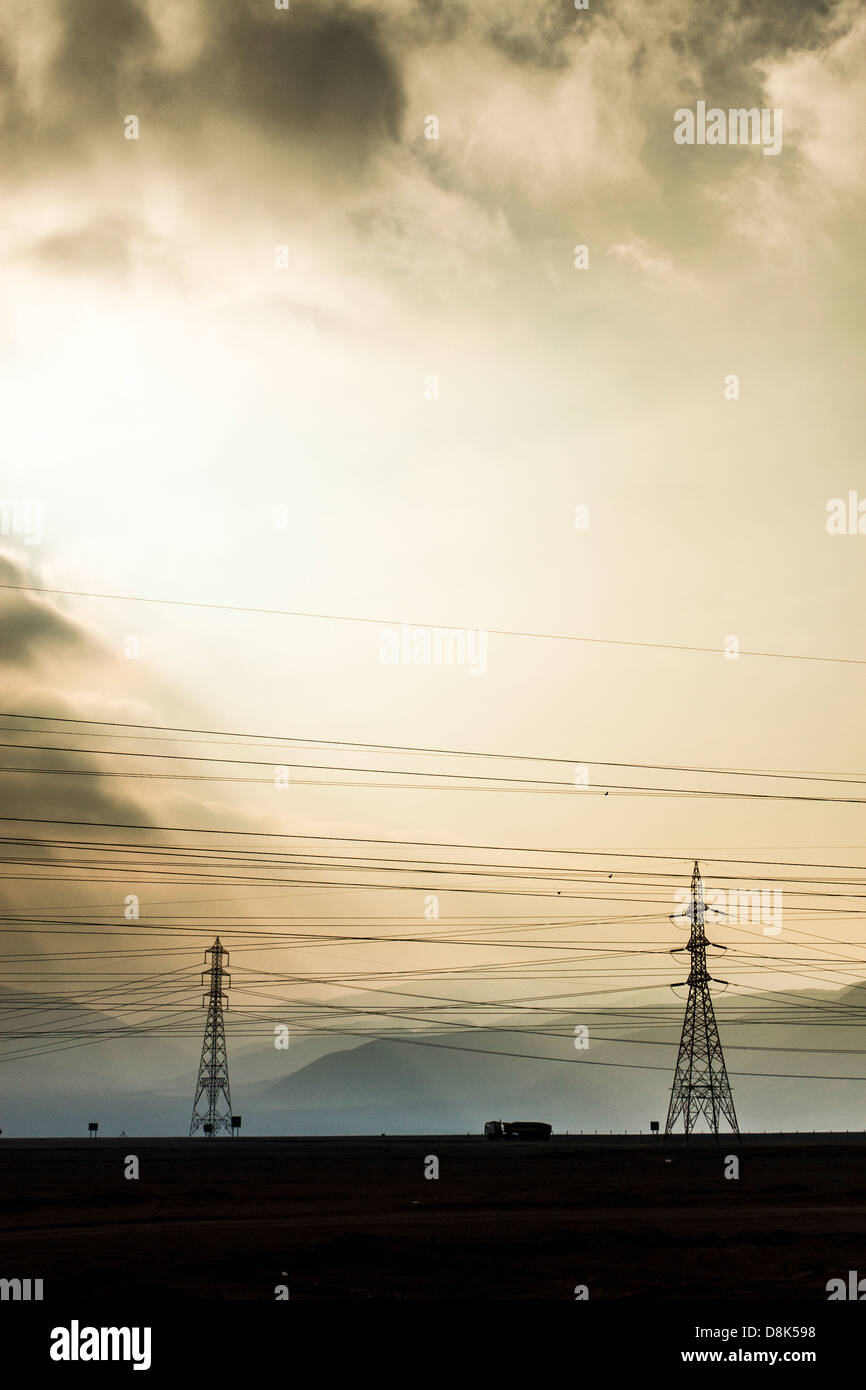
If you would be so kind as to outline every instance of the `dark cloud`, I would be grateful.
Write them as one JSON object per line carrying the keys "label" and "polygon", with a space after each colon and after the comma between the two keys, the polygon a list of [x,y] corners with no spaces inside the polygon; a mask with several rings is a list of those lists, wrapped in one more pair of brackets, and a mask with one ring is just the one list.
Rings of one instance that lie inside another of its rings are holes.
{"label": "dark cloud", "polygon": [[137,229],[122,221],[111,219],[93,223],[79,230],[58,234],[46,238],[37,244],[32,253],[33,258],[45,266],[65,273],[88,272],[123,274],[129,270],[133,261],[132,247],[137,238]]}
{"label": "dark cloud", "polygon": [[[254,826],[257,818],[209,795],[206,801],[172,783],[138,782],[131,791],[125,774],[146,772],[139,763],[103,756],[62,726],[64,722],[82,719],[106,723],[105,747],[118,747],[107,731],[115,720],[148,720],[150,705],[135,689],[131,697],[118,689],[118,667],[126,666],[100,636],[55,607],[49,597],[0,588],[0,711],[0,741],[17,745],[0,749],[0,767],[6,815],[136,824],[188,823],[222,826],[228,821]],[[19,586],[40,582],[38,576],[11,554],[0,552],[0,584]],[[46,773],[20,771],[37,767],[56,769]],[[192,709],[189,721],[199,718],[199,710]],[[46,751],[26,747],[36,742]]]}
{"label": "dark cloud", "polygon": [[[6,812],[22,820],[66,820],[108,825],[145,825],[158,823],[152,812],[139,797],[124,793],[122,779],[106,776],[110,769],[105,761],[84,753],[71,754],[46,751],[40,754],[30,750],[0,749],[0,767],[33,768],[34,772],[4,772],[3,784]],[[47,735],[40,729],[43,746],[57,745],[64,737],[53,731]],[[40,772],[34,770],[41,766],[55,771]],[[46,832],[62,836],[62,829]]]}
{"label": "dark cloud", "polygon": [[[91,634],[35,594],[14,592],[10,589],[0,589],[0,658],[7,672],[10,666],[28,666],[40,659],[61,654],[67,657],[93,658],[101,649]],[[0,555],[0,583],[15,586],[25,585],[29,582],[27,572],[7,555]]]}
{"label": "dark cloud", "polygon": [[208,120],[216,117],[259,128],[271,144],[279,140],[317,145],[333,164],[356,164],[382,142],[397,140],[405,101],[398,68],[382,39],[380,20],[369,10],[331,3],[280,11],[253,0],[209,0],[206,10],[207,35],[202,48],[184,67],[169,66],[142,0],[76,0],[75,4],[58,3],[55,10],[62,33],[43,83],[44,103],[35,120],[16,81],[11,63],[0,55],[0,88],[6,100],[5,144],[20,155],[69,156],[70,147],[86,154],[94,141],[114,140],[122,151],[124,116],[137,115],[144,131],[162,126],[180,136],[195,135]]}
{"label": "dark cloud", "polygon": [[[755,175],[755,150],[731,150],[729,158],[716,159],[710,170],[716,198],[706,197],[707,165],[700,147],[677,147],[672,140],[673,114],[678,107],[693,107],[698,99],[723,109],[769,107],[766,83],[769,66],[791,54],[827,48],[855,18],[840,0],[738,0],[734,6],[691,5],[685,22],[674,28],[659,20],[658,41],[674,56],[671,79],[660,85],[652,69],[653,45],[637,45],[630,67],[641,96],[640,106],[646,131],[641,161],[655,183],[659,196],[634,211],[641,235],[660,244],[679,246],[683,255],[699,259],[718,238],[720,223],[718,195],[737,186],[747,168]],[[799,159],[796,146],[785,147],[784,165],[758,157],[758,177],[768,181],[790,173]]]}
{"label": "dark cloud", "polygon": [[48,649],[77,648],[81,646],[79,633],[53,610],[41,605],[31,603],[17,596],[4,595],[0,603],[0,660],[9,663],[28,664]]}
{"label": "dark cloud", "polygon": [[822,48],[837,32],[836,23],[841,17],[842,0],[740,0],[736,7],[696,5],[692,7],[686,24],[668,35],[671,49],[685,60],[696,60],[700,67],[700,81],[710,94],[712,102],[723,105],[736,98],[738,90],[758,89],[761,75],[754,70],[757,64],[779,58],[791,52]]}
{"label": "dark cloud", "polygon": [[192,80],[203,99],[226,115],[236,111],[270,127],[272,133],[344,141],[353,148],[366,147],[386,139],[397,140],[405,100],[397,68],[382,43],[378,20],[369,12],[341,6],[278,12],[231,1],[222,7],[226,17],[208,51],[200,59]]}
{"label": "dark cloud", "polygon": [[[5,93],[6,171],[43,179],[112,149],[118,161],[135,154],[123,137],[123,117],[135,113],[142,123],[142,142],[165,167],[181,164],[193,190],[200,170],[206,192],[234,189],[243,197],[292,198],[292,190],[323,189],[333,201],[368,168],[371,154],[400,140],[406,104],[401,69],[411,51],[429,44],[468,43],[504,55],[516,70],[561,71],[580,54],[580,36],[606,33],[621,53],[623,83],[634,82],[649,134],[646,162],[651,172],[679,181],[687,161],[670,141],[671,110],[701,98],[720,106],[762,105],[763,64],[791,50],[819,48],[837,35],[842,19],[841,0],[735,0],[733,7],[693,3],[681,24],[616,3],[579,12],[563,0],[538,0],[531,6],[459,0],[418,0],[414,8],[351,4],[344,0],[309,0],[278,12],[268,0],[208,0],[199,13],[205,30],[183,64],[165,52],[144,0],[50,0],[60,38],[39,83],[43,105],[34,113],[9,55],[0,53],[0,87]],[[53,235],[34,250],[38,260],[64,270],[102,270],[123,275],[136,258],[135,233],[116,222]],[[681,78],[659,92],[653,55],[657,47],[673,53]],[[178,0],[178,19],[192,26],[196,12]],[[234,141],[232,125],[246,138]],[[448,177],[432,168],[432,180]]]}
{"label": "dark cloud", "polygon": [[[516,65],[552,69],[564,68],[570,60],[569,41],[589,35],[595,25],[610,25],[629,33],[634,26],[625,8],[615,2],[577,12],[570,0],[540,0],[523,7],[484,3],[467,4],[460,0],[418,0],[410,21],[394,21],[404,41],[418,46],[428,42],[449,43],[475,38],[506,55]],[[843,0],[736,0],[733,5],[714,6],[695,0],[679,28],[669,16],[666,36],[674,52],[697,61],[708,75],[805,48],[817,48],[826,42],[830,23],[841,15]],[[631,64],[632,73],[639,74],[647,51],[640,43]],[[660,37],[663,42],[665,24],[662,18]]]}
{"label": "dark cloud", "polygon": [[735,23],[742,26],[746,43],[750,44],[754,52],[767,56],[775,56],[794,50],[818,48],[826,42],[829,21],[840,16],[843,0],[739,0]]}
{"label": "dark cloud", "polygon": [[65,28],[48,75],[50,90],[60,96],[71,128],[79,128],[97,121],[119,120],[127,112],[136,110],[136,103],[158,76],[159,42],[147,16],[133,0],[76,0],[75,5],[63,5]]}
{"label": "dark cloud", "polygon": [[501,4],[485,0],[466,3],[462,0],[416,0],[416,8],[407,14],[401,13],[387,20],[386,33],[399,51],[433,44],[442,45],[477,42],[498,50],[517,66],[533,66],[543,69],[559,69],[568,65],[565,41],[589,29],[599,16],[594,10],[575,12],[570,0],[537,0],[531,5]]}
{"label": "dark cloud", "polygon": [[426,43],[449,43],[457,40],[471,29],[472,9],[464,0],[416,0],[416,9],[405,15],[391,27],[399,32],[401,45],[422,46]]}
{"label": "dark cloud", "polygon": [[[0,690],[4,710],[72,717],[82,714],[81,704],[68,694],[71,670],[86,671],[89,691],[105,667],[110,654],[96,636],[52,605],[51,601],[37,594],[0,589]],[[86,752],[35,752],[22,747],[20,751],[13,747],[0,749],[5,814],[24,818],[31,817],[148,823],[152,818],[140,797],[127,795],[121,782],[104,776],[106,762]],[[0,583],[16,586],[37,582],[26,567],[7,554],[0,554]],[[37,743],[66,745],[78,741],[55,731],[52,724],[35,725]],[[32,734],[16,735],[13,727],[26,720],[2,720],[1,740],[24,745],[34,741]],[[89,775],[69,776],[9,771],[29,767],[69,768]],[[91,715],[93,694],[84,712]]]}
{"label": "dark cloud", "polygon": [[[184,66],[169,65],[144,0],[52,0],[61,35],[39,87],[44,94],[41,110],[31,111],[19,86],[13,55],[0,51],[0,88],[6,109],[3,134],[12,151],[68,152],[70,146],[86,150],[99,135],[121,143],[123,116],[137,114],[144,126],[161,124],[181,135],[193,135],[204,121],[217,116],[258,127],[271,144],[279,139],[325,149],[336,164],[355,164],[378,145],[399,139],[405,101],[399,62],[407,49],[431,42],[479,41],[505,54],[515,65],[557,70],[569,62],[568,41],[597,24],[622,25],[618,6],[577,12],[563,0],[544,0],[526,9],[466,4],[461,0],[420,0],[409,16],[340,2],[297,4],[281,12],[264,0],[209,0],[203,11],[207,30],[202,49]],[[735,7],[693,4],[684,23],[662,35],[689,66],[698,63],[703,84],[724,87],[759,61],[824,44],[840,16],[842,0],[739,0]],[[632,71],[642,65],[639,50]]]}
{"label": "dark cloud", "polygon": [[596,15],[592,10],[578,12],[558,0],[539,5],[521,15],[494,17],[487,28],[486,37],[491,46],[499,50],[515,64],[555,70],[568,66],[569,57],[564,41],[588,34]]}

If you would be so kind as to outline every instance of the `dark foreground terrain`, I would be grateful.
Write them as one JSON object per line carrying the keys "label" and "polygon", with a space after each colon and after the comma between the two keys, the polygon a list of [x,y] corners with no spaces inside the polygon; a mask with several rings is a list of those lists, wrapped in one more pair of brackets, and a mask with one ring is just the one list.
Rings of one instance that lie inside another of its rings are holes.
{"label": "dark foreground terrain", "polygon": [[[586,1285],[591,1300],[827,1300],[827,1279],[866,1269],[866,1134],[727,1137],[663,1143],[656,1138],[557,1137],[546,1143],[489,1143],[478,1137],[424,1137],[252,1139],[0,1140],[0,1278],[43,1278],[46,1300],[60,1306],[79,1296],[135,1298],[137,1306],[201,1300],[274,1301],[276,1286],[287,1285],[290,1300],[575,1300],[575,1286]],[[725,1178],[727,1155],[740,1157],[739,1178]],[[139,1159],[139,1179],[123,1176],[130,1154]],[[431,1155],[439,1160],[439,1177],[425,1178]]]}

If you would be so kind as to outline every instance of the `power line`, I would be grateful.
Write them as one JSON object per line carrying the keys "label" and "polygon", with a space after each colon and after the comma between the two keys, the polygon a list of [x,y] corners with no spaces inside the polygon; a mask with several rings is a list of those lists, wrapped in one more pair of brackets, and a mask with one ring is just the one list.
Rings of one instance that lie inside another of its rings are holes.
{"label": "power line", "polygon": [[[82,737],[126,737],[104,733],[105,728],[118,728],[175,734],[211,735],[230,742],[240,740],[268,740],[265,744],[258,742],[252,746],[267,747],[271,744],[332,747],[394,753],[411,753],[434,756],[600,767],[704,774],[718,776],[739,776],[777,780],[837,782],[864,786],[866,777],[853,777],[838,773],[819,774],[787,770],[714,768],[690,764],[683,765],[629,761],[614,761],[583,756],[568,757],[374,742],[233,731],[103,720],[84,719],[58,715],[41,715],[30,712],[11,711],[0,714],[1,718],[18,718],[99,727],[98,734],[81,733]],[[68,748],[14,743],[0,746],[50,751],[235,763],[250,765],[273,765],[272,761],[262,762],[240,759],[220,759],[198,755],[146,753],[122,750]],[[64,730],[56,732],[72,737],[76,731]],[[17,732],[38,733],[35,729],[22,729]]]}
{"label": "power line", "polygon": [[[697,645],[650,642],[596,637],[581,635],[436,623],[407,623],[405,619],[387,619],[365,616],[278,609],[253,606],[86,591],[76,591],[43,586],[3,584],[0,588],[9,591],[45,594],[101,600],[161,605],[187,608],[371,625],[382,627],[399,628],[404,626],[441,631],[483,631],[492,636],[510,637],[633,648],[725,655],[724,649]],[[837,664],[866,665],[866,659],[741,649],[738,655],[779,660],[798,660]]]}
{"label": "power line", "polygon": [[[864,805],[866,798],[739,790],[726,790],[596,782],[578,787],[571,781],[518,777],[498,777],[488,774],[442,772],[423,769],[389,769],[326,764],[257,762],[253,760],[204,757],[200,755],[155,754],[124,750],[84,750],[43,746],[45,751],[58,751],[89,756],[153,758],[250,766],[284,766],[303,771],[328,771],[374,775],[381,778],[415,776],[438,780],[418,783],[338,781],[292,778],[293,784],[391,790],[516,791],[533,790],[573,796],[596,793],[656,796]],[[274,777],[250,778],[189,772],[179,773],[148,771],[115,771],[102,768],[56,768],[17,766],[0,766],[0,773],[19,775],[53,775],[146,780],[232,783],[274,786]],[[439,786],[442,781],[465,783],[485,783],[481,786]],[[35,744],[24,751],[42,751]],[[20,748],[24,745],[0,745]],[[839,780],[812,778],[808,780]]]}
{"label": "power line", "polygon": [[[396,845],[429,848],[479,850],[508,854],[514,853],[559,854],[612,859],[636,859],[681,863],[689,856],[654,853],[633,853],[602,850],[580,850],[568,848],[548,849],[536,846],[503,846],[462,842],[429,841],[379,837],[301,834],[288,832],[148,824],[45,817],[0,815],[0,821],[21,824],[74,826],[84,828],[136,830],[151,833],[218,835],[249,838]],[[703,861],[720,864],[769,865],[781,867],[813,868],[864,872],[864,865],[836,865],[823,862],[718,858],[702,854]]]}

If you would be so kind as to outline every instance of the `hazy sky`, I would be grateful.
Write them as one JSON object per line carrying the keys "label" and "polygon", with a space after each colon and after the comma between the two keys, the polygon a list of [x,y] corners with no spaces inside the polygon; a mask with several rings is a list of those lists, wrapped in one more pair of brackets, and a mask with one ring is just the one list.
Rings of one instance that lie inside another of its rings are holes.
{"label": "hazy sky", "polygon": [[[591,781],[706,787],[710,781],[594,768],[601,761],[864,775],[863,665],[721,654],[732,635],[745,650],[866,660],[861,609],[866,536],[827,534],[827,501],[866,491],[861,426],[866,15],[857,3],[593,0],[584,12],[561,0],[350,4],[245,0],[7,0],[0,15],[0,136],[2,140],[2,498],[38,509],[39,537],[4,522],[3,583],[470,628],[579,635],[662,647],[586,644],[490,635],[484,674],[447,666],[382,664],[380,626],[7,592],[0,602],[5,709],[262,734],[546,755],[588,765]],[[862,805],[536,792],[227,784],[5,774],[7,802],[29,814],[463,843],[654,852],[695,855],[861,863]],[[676,145],[673,112],[697,104],[782,110],[783,149]],[[285,912],[423,915],[422,894],[266,890]],[[67,908],[156,892],[163,903],[196,894],[131,882],[64,889]],[[442,914],[536,911],[539,902],[442,896]],[[52,884],[14,884],[10,900],[34,908],[54,901]],[[653,934],[671,935],[672,888],[635,895],[662,908]],[[568,766],[496,765],[500,774],[569,779]],[[449,762],[377,756],[377,766],[455,770]],[[370,767],[370,756],[335,751],[308,761]],[[323,966],[324,953],[311,950],[277,968]],[[840,939],[858,931],[850,919],[825,928]],[[341,959],[368,962],[364,947],[347,947]],[[576,245],[588,247],[588,269],[574,268]],[[140,639],[138,660],[123,656],[127,637]],[[376,960],[423,959],[380,949]]]}

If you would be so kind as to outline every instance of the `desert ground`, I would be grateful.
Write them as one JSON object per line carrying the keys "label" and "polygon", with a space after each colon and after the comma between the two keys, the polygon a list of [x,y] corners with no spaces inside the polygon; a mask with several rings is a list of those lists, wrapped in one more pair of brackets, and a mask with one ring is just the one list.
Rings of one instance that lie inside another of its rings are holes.
{"label": "desert ground", "polygon": [[[207,1301],[273,1302],[281,1288],[290,1300],[574,1301],[580,1285],[592,1301],[643,1300],[826,1301],[827,1280],[866,1265],[865,1133],[823,1135],[757,1135],[689,1140],[620,1136],[556,1136],[546,1142],[489,1142],[478,1136],[396,1136],[328,1138],[0,1140],[0,1276],[43,1278],[45,1302],[64,1309],[76,1298],[134,1298],[137,1307]],[[139,1178],[125,1178],[131,1156],[138,1158]],[[739,1158],[739,1177],[726,1177],[731,1155]]]}

